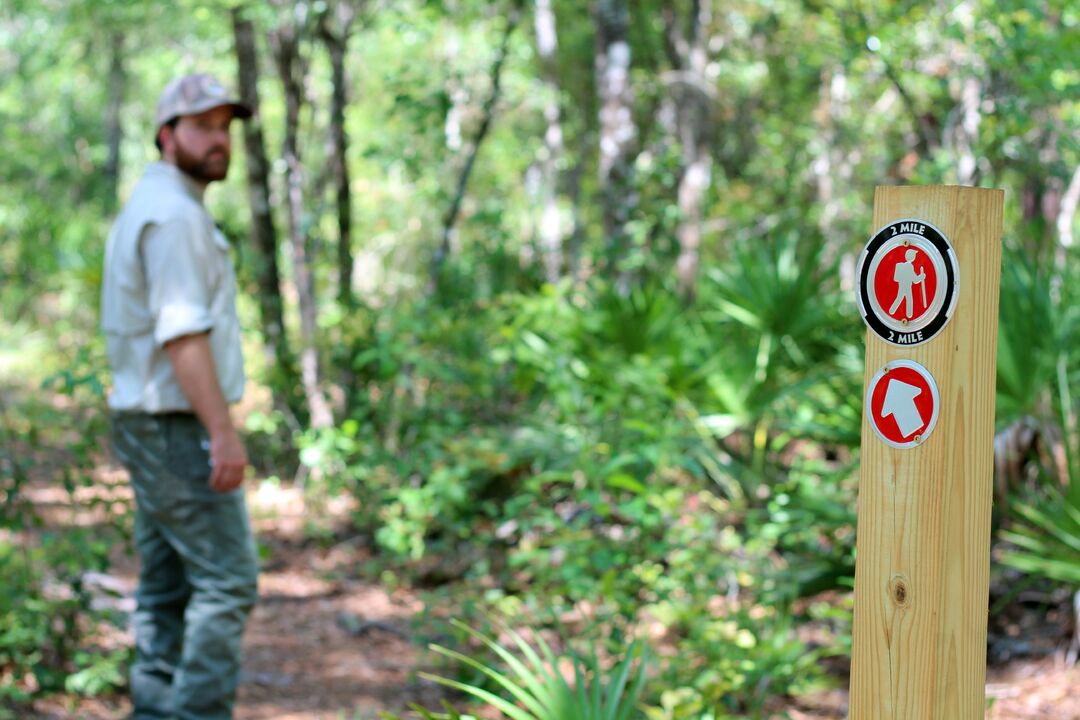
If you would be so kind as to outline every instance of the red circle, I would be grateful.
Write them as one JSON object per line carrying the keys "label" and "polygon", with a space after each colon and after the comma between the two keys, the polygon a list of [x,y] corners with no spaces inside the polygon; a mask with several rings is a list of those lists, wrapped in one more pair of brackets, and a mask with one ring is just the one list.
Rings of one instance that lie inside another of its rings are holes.
{"label": "red circle", "polygon": [[[871,421],[884,438],[898,444],[909,443],[918,435],[924,434],[935,413],[933,393],[929,380],[921,373],[913,368],[900,366],[892,368],[881,377],[873,389],[870,402]],[[894,389],[892,403],[886,415],[885,403],[891,385],[895,381],[902,383]],[[912,423],[909,404],[913,404],[921,423]]]}
{"label": "red circle", "polygon": [[[938,280],[935,266],[924,249],[911,245],[898,244],[883,255],[876,269],[872,287],[876,301],[882,312],[898,322],[905,320],[915,322],[925,315],[933,303],[937,292]],[[907,263],[907,252],[914,252],[911,264],[915,276],[922,275],[924,279],[920,282],[911,284],[908,298],[898,298],[901,294],[902,282],[897,278],[898,266]]]}

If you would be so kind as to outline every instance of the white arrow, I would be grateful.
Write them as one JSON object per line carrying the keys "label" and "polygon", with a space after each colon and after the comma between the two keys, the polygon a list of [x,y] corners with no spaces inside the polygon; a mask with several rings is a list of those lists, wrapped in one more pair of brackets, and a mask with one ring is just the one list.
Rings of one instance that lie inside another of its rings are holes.
{"label": "white arrow", "polygon": [[885,397],[881,412],[881,418],[885,419],[892,414],[903,438],[905,439],[916,432],[925,424],[914,401],[922,392],[920,388],[898,380],[890,380]]}

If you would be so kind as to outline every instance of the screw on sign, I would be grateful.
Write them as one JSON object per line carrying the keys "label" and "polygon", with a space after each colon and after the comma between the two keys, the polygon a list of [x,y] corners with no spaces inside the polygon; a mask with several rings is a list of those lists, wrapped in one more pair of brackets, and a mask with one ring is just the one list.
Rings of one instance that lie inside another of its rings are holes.
{"label": "screw on sign", "polygon": [[957,288],[959,274],[954,251],[945,236],[930,223],[914,219],[893,221],[875,233],[860,255],[856,276],[859,282],[855,297],[867,326],[886,342],[905,346],[923,343],[934,337],[947,323],[955,307],[958,295]]}
{"label": "screw on sign", "polygon": [[940,407],[939,393],[936,383],[927,369],[920,364],[909,360],[897,360],[882,368],[870,381],[867,392],[866,407],[870,415],[870,422],[876,434],[888,445],[901,449],[911,448],[924,443],[936,425]]}

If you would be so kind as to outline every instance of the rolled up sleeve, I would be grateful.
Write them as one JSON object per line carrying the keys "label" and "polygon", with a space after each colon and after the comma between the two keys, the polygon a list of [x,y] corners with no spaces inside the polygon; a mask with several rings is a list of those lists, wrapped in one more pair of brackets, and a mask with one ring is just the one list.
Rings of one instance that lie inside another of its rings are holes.
{"label": "rolled up sleeve", "polygon": [[183,217],[177,217],[147,226],[143,233],[141,247],[146,276],[148,306],[154,321],[154,342],[160,346],[182,336],[208,332],[214,327],[210,309],[211,291],[207,263],[199,256],[201,228],[194,222]]}

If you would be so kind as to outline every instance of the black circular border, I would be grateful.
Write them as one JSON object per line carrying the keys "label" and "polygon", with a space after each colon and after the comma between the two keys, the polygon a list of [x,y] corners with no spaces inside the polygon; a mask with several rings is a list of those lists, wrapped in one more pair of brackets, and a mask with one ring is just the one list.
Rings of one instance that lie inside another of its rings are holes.
{"label": "black circular border", "polygon": [[[934,338],[948,322],[951,316],[956,288],[956,270],[958,266],[952,247],[937,228],[924,220],[906,218],[889,223],[881,228],[866,245],[860,258],[858,298],[864,321],[867,326],[886,342],[901,347],[908,347],[925,343]],[[905,334],[888,327],[873,314],[866,279],[872,259],[886,242],[901,235],[909,235],[913,233],[886,234],[893,226],[914,222],[924,226],[927,231],[919,236],[926,238],[940,253],[944,262],[946,273],[946,294],[941,309],[936,317],[921,329],[925,339],[910,343],[900,343],[888,339],[890,332],[899,335]]]}

